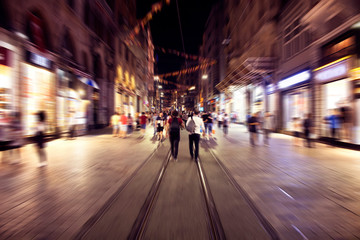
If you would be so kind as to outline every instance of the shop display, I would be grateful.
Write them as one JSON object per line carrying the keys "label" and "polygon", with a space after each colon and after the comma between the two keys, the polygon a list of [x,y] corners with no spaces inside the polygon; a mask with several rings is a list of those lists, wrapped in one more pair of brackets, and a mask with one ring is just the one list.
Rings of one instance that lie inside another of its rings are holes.
{"label": "shop display", "polygon": [[23,64],[24,72],[23,78],[24,86],[23,98],[24,114],[24,121],[25,131],[26,135],[32,135],[35,127],[37,123],[36,114],[39,111],[45,111],[47,119],[47,132],[51,133],[55,132],[56,125],[55,116],[55,111],[56,107],[55,102],[55,82],[53,73],[44,69],[40,68],[27,64]]}

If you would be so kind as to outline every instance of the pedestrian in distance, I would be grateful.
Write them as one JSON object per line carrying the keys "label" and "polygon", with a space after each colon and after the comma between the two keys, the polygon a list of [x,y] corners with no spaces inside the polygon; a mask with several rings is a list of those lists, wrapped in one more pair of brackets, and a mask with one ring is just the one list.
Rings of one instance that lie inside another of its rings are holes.
{"label": "pedestrian in distance", "polygon": [[210,138],[212,137],[213,125],[213,116],[211,112],[208,112],[207,125],[208,133],[208,137]]}
{"label": "pedestrian in distance", "polygon": [[339,138],[340,121],[340,118],[337,113],[336,109],[334,109],[330,111],[330,115],[324,118],[324,120],[329,126],[332,140],[334,141],[338,138]]}
{"label": "pedestrian in distance", "polygon": [[183,129],[184,127],[184,123],[180,117],[178,117],[178,112],[175,110],[173,110],[173,111],[170,118],[167,123],[167,132],[169,133],[169,137],[171,145],[171,153],[174,160],[175,161],[177,161],[178,149],[178,147],[180,139],[180,129]]}
{"label": "pedestrian in distance", "polygon": [[114,115],[112,115],[111,119],[110,123],[111,121],[111,126],[113,129],[113,137],[118,137],[120,132],[120,131],[119,127],[120,129],[119,123],[120,117],[118,113],[119,112],[115,112]]}
{"label": "pedestrian in distance", "polygon": [[271,133],[272,127],[272,117],[271,113],[267,111],[265,114],[264,120],[263,123],[263,137],[264,143],[267,147],[269,145],[270,131]]}
{"label": "pedestrian in distance", "polygon": [[142,112],[142,116],[141,114],[140,118],[141,134],[142,137],[146,136],[145,135],[147,120],[147,115],[146,117],[145,112]]}
{"label": "pedestrian in distance", "polygon": [[133,121],[134,121],[130,113],[129,112],[127,119],[127,136],[131,136],[131,135],[133,131]]}
{"label": "pedestrian in distance", "polygon": [[308,146],[306,147],[311,148],[313,147],[312,141],[313,141],[315,137],[314,138],[313,122],[312,124],[311,114],[309,113],[306,118],[303,122],[304,135],[305,137],[304,146]]}
{"label": "pedestrian in distance", "polygon": [[204,123],[204,127],[203,131],[204,131],[206,135],[208,131],[208,114],[205,112],[201,114],[203,115],[201,116]]}
{"label": "pedestrian in distance", "polygon": [[[204,129],[204,124],[202,118],[199,117],[199,111],[195,110],[194,115],[189,118],[186,124],[186,129],[189,133],[189,147],[191,159],[194,159],[195,156],[195,161],[198,162],[199,150],[199,144],[201,132],[200,131],[201,128]],[[205,132],[203,130],[203,136],[205,136]],[[194,149],[194,145],[195,147],[195,152]]]}
{"label": "pedestrian in distance", "polygon": [[45,144],[46,120],[46,113],[43,111],[41,111],[37,113],[38,122],[35,130],[35,139],[36,147],[39,158],[39,165],[37,166],[42,167],[47,166],[47,158],[45,150]]}
{"label": "pedestrian in distance", "polygon": [[161,143],[163,139],[163,134],[165,119],[164,121],[163,113],[160,113],[156,120],[157,128],[157,138]]}
{"label": "pedestrian in distance", "polygon": [[154,127],[154,132],[153,136],[155,137],[157,133],[157,125],[156,121],[158,116],[156,112],[154,112],[152,117],[153,129]]}
{"label": "pedestrian in distance", "polygon": [[218,128],[221,129],[223,121],[223,117],[224,117],[222,113],[219,112],[217,116],[218,120]]}
{"label": "pedestrian in distance", "polygon": [[75,120],[76,122],[75,115],[76,113],[74,109],[72,107],[69,111],[69,119],[68,117],[69,123],[68,138],[66,139],[70,140],[74,140],[76,135],[76,125]]}
{"label": "pedestrian in distance", "polygon": [[299,117],[293,117],[292,122],[293,137],[292,141],[294,146],[300,146],[300,142],[299,141],[301,128],[300,119]]}
{"label": "pedestrian in distance", "polygon": [[248,123],[248,128],[250,135],[250,143],[252,146],[256,146],[257,140],[257,134],[259,123],[257,119],[257,115],[256,113],[252,113],[254,114],[249,118]]}
{"label": "pedestrian in distance", "polygon": [[120,133],[119,137],[122,138],[126,138],[127,126],[127,117],[124,112],[122,112],[120,118],[119,125],[120,123]]}
{"label": "pedestrian in distance", "polygon": [[223,130],[224,136],[227,136],[228,132],[229,123],[229,119],[228,114],[225,113],[224,115],[223,122]]}
{"label": "pedestrian in distance", "polygon": [[24,143],[23,136],[23,131],[22,127],[21,122],[20,112],[14,112],[12,118],[10,125],[11,131],[12,142],[9,144],[10,148],[9,152],[10,156],[10,164],[15,164],[20,163],[21,159],[21,148]]}

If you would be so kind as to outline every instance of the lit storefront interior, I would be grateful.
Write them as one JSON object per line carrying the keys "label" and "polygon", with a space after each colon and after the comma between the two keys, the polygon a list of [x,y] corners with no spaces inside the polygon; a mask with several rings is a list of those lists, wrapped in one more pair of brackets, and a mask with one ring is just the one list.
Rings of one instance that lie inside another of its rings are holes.
{"label": "lit storefront interior", "polygon": [[284,130],[291,131],[292,127],[293,119],[296,118],[303,119],[310,110],[309,104],[310,98],[310,92],[309,83],[311,76],[310,70],[306,70],[299,73],[293,75],[281,80],[278,84],[278,88],[282,93],[282,106],[283,126]]}
{"label": "lit storefront interior", "polygon": [[[23,76],[22,78],[23,86],[22,100],[24,128],[26,136],[33,134],[37,123],[36,113],[39,111],[45,111],[46,115],[47,131],[49,133],[54,133],[56,130],[56,119],[55,84],[55,74],[48,70],[25,63],[22,63],[22,70]],[[43,58],[42,61],[48,62],[50,64],[47,59],[44,58],[38,55],[38,58]]]}
{"label": "lit storefront interior", "polygon": [[[349,77],[349,73],[351,62],[351,57],[348,56],[325,65],[314,70],[314,76],[317,83],[320,84],[321,97],[322,101],[321,112],[321,120],[324,120],[328,116],[335,114],[337,115],[340,126],[337,138],[344,140],[351,140],[350,132],[352,132],[353,124],[353,115],[350,111],[352,108],[352,86]],[[320,134],[327,137],[331,137],[329,126],[326,121],[321,121],[321,129]],[[349,116],[344,117],[345,114]]]}

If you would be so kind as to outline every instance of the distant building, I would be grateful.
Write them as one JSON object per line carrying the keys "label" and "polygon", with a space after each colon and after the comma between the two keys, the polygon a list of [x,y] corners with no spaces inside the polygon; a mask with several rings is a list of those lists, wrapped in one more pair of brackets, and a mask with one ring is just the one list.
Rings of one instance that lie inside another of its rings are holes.
{"label": "distant building", "polygon": [[217,64],[211,65],[202,71],[199,72],[199,78],[200,100],[200,104],[204,111],[218,111],[216,104],[219,99],[219,91],[214,87],[224,79],[225,74],[225,70],[224,39],[223,29],[224,25],[224,6],[222,1],[213,6],[213,7],[206,22],[205,28],[203,36],[203,42],[200,48],[200,56],[204,59],[200,59],[200,64],[208,62],[215,60]]}

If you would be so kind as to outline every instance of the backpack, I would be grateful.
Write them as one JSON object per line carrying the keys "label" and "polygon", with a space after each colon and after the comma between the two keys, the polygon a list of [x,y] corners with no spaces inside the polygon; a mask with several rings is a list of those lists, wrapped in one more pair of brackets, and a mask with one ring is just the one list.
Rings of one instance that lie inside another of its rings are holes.
{"label": "backpack", "polygon": [[173,118],[170,126],[170,135],[178,135],[180,132],[180,128],[178,120],[178,118]]}
{"label": "backpack", "polygon": [[191,120],[189,122],[186,126],[186,130],[190,133],[191,133],[191,134],[195,132],[195,128],[196,126],[195,121],[194,121],[192,116],[191,115]]}

